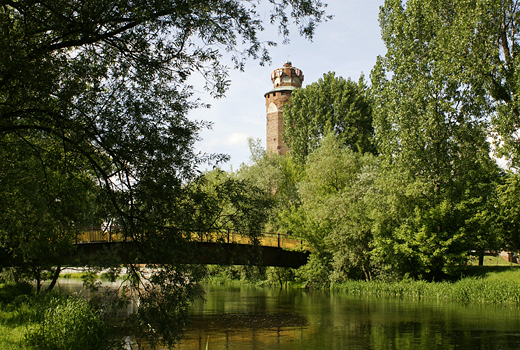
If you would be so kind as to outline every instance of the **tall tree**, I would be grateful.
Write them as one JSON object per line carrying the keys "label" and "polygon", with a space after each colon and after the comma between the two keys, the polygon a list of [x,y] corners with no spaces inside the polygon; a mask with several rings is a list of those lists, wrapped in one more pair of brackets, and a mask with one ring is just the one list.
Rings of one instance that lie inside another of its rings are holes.
{"label": "tall tree", "polygon": [[367,87],[362,75],[357,83],[341,77],[336,77],[334,72],[325,73],[318,81],[292,93],[289,104],[284,107],[283,115],[284,123],[284,141],[291,149],[291,153],[298,163],[303,163],[308,154],[318,147],[320,139],[331,129],[344,139],[347,146],[357,152],[368,152],[375,153],[375,147],[373,142],[372,107]]}
{"label": "tall tree", "polygon": [[429,2],[420,0],[408,1],[404,6],[401,1],[392,0],[385,3],[381,18],[383,26],[394,30],[394,37],[387,35],[385,41],[395,43],[410,33],[410,26],[399,28],[405,19],[410,19],[410,14],[414,13],[413,26],[429,26],[435,34],[435,41],[428,40],[431,36],[424,31],[417,39],[415,43],[410,42],[405,50],[412,55],[407,59],[413,60],[416,55],[411,52],[422,47],[423,53],[427,50],[437,52],[436,58],[445,75],[453,78],[461,88],[460,95],[468,100],[474,99],[479,110],[487,112],[494,132],[493,136],[498,146],[499,154],[505,156],[513,167],[518,168],[519,164],[520,146],[517,135],[520,124],[520,114],[517,100],[519,92],[518,77],[518,61],[519,39],[517,35],[520,24],[519,19],[520,3],[516,0],[496,0],[448,1],[438,0]]}
{"label": "tall tree", "polygon": [[[67,174],[67,188],[72,189],[75,177],[85,174],[96,183],[101,202],[121,226],[125,237],[140,243],[140,248],[133,252],[135,261],[161,257],[166,263],[145,281],[135,265],[128,265],[128,273],[136,278],[136,288],[142,300],[134,322],[154,342],[160,338],[170,346],[176,341],[190,299],[198,294],[192,283],[197,278],[190,267],[173,264],[177,261],[175,252],[183,249],[184,232],[199,228],[201,217],[191,215],[198,205],[196,193],[186,184],[196,179],[196,166],[207,161],[218,162],[228,158],[223,155],[197,155],[193,148],[200,129],[208,126],[206,122],[188,120],[186,113],[202,104],[192,98],[193,87],[187,84],[188,77],[196,71],[206,78],[206,89],[219,98],[228,88],[227,67],[221,59],[221,50],[236,52],[233,65],[243,69],[244,59],[251,57],[266,62],[269,58],[267,49],[273,42],[261,42],[257,35],[263,28],[262,17],[256,7],[263,2],[235,0],[199,0],[133,1],[79,0],[51,1],[0,1],[0,146],[4,159],[15,159],[10,143],[25,143],[35,159],[47,159],[46,168],[34,162],[35,174],[43,174],[47,168],[57,172],[61,161],[54,161],[47,155],[56,154],[56,159],[79,159],[60,169]],[[283,0],[272,3],[271,23],[278,24],[280,32],[287,38],[289,22],[294,21],[302,35],[311,37],[317,24],[325,19],[324,6],[319,0]],[[16,181],[7,180],[7,172],[2,172],[3,179],[9,186],[0,189],[5,196],[22,204],[37,196],[37,191],[24,198],[31,187],[20,189]],[[17,218],[15,212],[3,211],[1,233],[14,228]],[[9,176],[24,173],[25,162],[10,162]],[[73,206],[66,196],[61,196],[61,207]],[[35,235],[30,231],[8,232],[12,234]],[[54,225],[71,220],[47,220]],[[36,216],[51,212],[43,209]],[[46,151],[52,145],[52,154]]]}
{"label": "tall tree", "polygon": [[296,166],[291,156],[284,156],[267,153],[259,140],[250,139],[249,144],[251,152],[250,164],[243,164],[240,168],[236,175],[240,179],[248,181],[270,194],[273,201],[273,205],[270,211],[269,219],[267,229],[272,232],[277,232],[281,229],[279,221],[279,215],[282,211],[291,207],[300,205],[300,198],[297,187],[298,182],[302,176],[301,167]]}
{"label": "tall tree", "polygon": [[382,8],[380,16],[382,35],[388,50],[384,57],[380,57],[372,73],[372,86],[377,107],[374,114],[374,123],[379,150],[386,163],[387,180],[397,185],[389,189],[401,210],[387,231],[394,246],[390,250],[401,253],[401,258],[395,261],[407,261],[402,268],[413,267],[412,275],[437,278],[450,271],[466,258],[466,254],[477,245],[471,233],[466,230],[466,221],[476,214],[477,207],[462,205],[482,196],[486,197],[486,188],[478,184],[490,183],[497,172],[497,166],[489,155],[488,133],[487,124],[490,109],[482,90],[470,84],[466,71],[456,72],[457,64],[465,54],[453,52],[452,45],[459,45],[452,36],[451,24],[457,17],[457,6],[465,6],[470,2],[426,1],[408,1],[405,7],[400,0],[387,0]]}
{"label": "tall tree", "polygon": [[498,218],[497,222],[492,222],[498,226],[498,240],[500,244],[499,248],[507,249],[510,251],[518,251],[520,248],[520,207],[518,204],[518,196],[520,193],[520,181],[518,174],[510,174],[505,177],[505,181],[497,187],[498,199],[498,204],[495,209],[498,209]]}
{"label": "tall tree", "polygon": [[371,153],[361,154],[345,146],[344,141],[329,131],[320,141],[320,146],[308,156],[305,166],[305,175],[298,185],[302,204],[298,207],[293,207],[282,214],[282,221],[288,229],[295,230],[311,245],[313,251],[310,263],[305,269],[305,277],[309,285],[327,287],[329,283],[350,279],[371,279],[373,275],[373,267],[371,262],[372,222],[371,215],[373,206],[371,200],[375,191],[374,181],[378,173],[377,159]]}

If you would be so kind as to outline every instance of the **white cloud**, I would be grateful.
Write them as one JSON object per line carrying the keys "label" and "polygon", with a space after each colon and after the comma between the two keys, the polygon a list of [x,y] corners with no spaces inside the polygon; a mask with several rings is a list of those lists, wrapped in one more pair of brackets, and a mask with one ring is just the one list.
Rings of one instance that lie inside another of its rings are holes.
{"label": "white cloud", "polygon": [[250,136],[244,133],[233,133],[227,138],[225,143],[228,145],[238,146],[247,145],[247,138]]}

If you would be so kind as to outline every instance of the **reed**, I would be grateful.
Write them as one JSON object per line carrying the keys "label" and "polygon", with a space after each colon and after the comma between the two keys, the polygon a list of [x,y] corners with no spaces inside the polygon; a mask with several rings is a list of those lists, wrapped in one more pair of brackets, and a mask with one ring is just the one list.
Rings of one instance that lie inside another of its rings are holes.
{"label": "reed", "polygon": [[500,304],[516,306],[520,305],[520,269],[514,268],[497,272],[493,272],[480,276],[465,277],[455,282],[432,282],[405,280],[396,282],[372,281],[368,282],[360,281],[350,281],[333,286],[332,290],[346,293],[354,295],[365,295],[391,297],[398,297],[420,299],[433,299],[445,301],[451,301],[467,303],[485,303]]}

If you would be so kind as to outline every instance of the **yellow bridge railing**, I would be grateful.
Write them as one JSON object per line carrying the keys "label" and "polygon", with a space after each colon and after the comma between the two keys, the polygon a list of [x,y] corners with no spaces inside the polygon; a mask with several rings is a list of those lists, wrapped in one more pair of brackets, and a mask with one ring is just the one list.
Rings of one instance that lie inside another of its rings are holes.
{"label": "yellow bridge railing", "polygon": [[[125,240],[120,228],[116,226],[108,228],[103,228],[99,226],[94,226],[90,227],[85,227],[76,237],[76,243],[115,242],[121,242]],[[250,237],[238,233],[230,232],[196,232],[188,233],[188,238],[194,241],[218,243],[237,244],[252,244]],[[276,247],[286,249],[304,249],[304,241],[300,238],[278,233],[265,233],[261,236],[258,239],[261,246]]]}

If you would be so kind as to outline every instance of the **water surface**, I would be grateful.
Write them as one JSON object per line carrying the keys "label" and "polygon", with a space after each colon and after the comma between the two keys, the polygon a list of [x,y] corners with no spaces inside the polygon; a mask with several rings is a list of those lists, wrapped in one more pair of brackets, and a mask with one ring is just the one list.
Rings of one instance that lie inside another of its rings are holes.
{"label": "water surface", "polygon": [[196,302],[192,311],[192,322],[186,333],[186,340],[177,347],[181,349],[230,349],[234,350],[265,349],[291,350],[296,349],[459,349],[520,349],[520,311],[516,308],[495,306],[467,305],[430,301],[414,301],[397,299],[366,297],[353,297],[340,294],[293,290],[285,291],[247,287],[205,286],[206,302]]}
{"label": "water surface", "polygon": [[[271,349],[280,350],[332,349],[415,350],[439,349],[498,350],[520,349],[520,309],[511,307],[472,304],[466,305],[427,300],[421,301],[392,298],[354,297],[339,293],[330,293],[292,289],[284,290],[245,286],[233,287],[205,285],[205,301],[197,301],[191,311],[191,322],[185,333],[186,338],[177,349],[227,350]],[[60,288],[78,292],[83,289],[80,281],[70,280],[60,280]],[[140,349],[148,349],[142,343]],[[140,348],[134,343],[134,349]]]}

